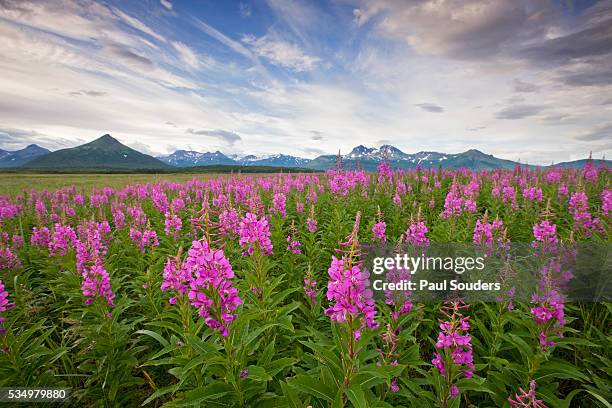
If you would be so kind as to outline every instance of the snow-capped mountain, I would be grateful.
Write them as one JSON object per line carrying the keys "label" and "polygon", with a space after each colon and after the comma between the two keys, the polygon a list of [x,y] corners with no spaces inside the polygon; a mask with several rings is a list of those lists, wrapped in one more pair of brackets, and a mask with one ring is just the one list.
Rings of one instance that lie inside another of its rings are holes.
{"label": "snow-capped mountain", "polygon": [[201,166],[221,164],[237,164],[236,161],[227,156],[219,151],[202,153],[196,151],[178,150],[171,154],[163,156],[157,156],[158,159],[168,164],[178,167],[186,167]]}
{"label": "snow-capped mountain", "polygon": [[309,159],[301,158],[289,155],[278,154],[262,157],[258,157],[253,155],[249,155],[244,157],[238,161],[239,164],[247,166],[264,166],[287,167],[306,167],[311,160]]}
{"label": "snow-capped mountain", "polygon": [[5,167],[16,167],[21,166],[37,158],[45,155],[51,152],[50,151],[35,144],[31,144],[23,149],[16,151],[8,151],[0,149],[0,168]]}
{"label": "snow-capped mountain", "polygon": [[[354,148],[347,154],[341,156],[343,168],[359,168],[369,171],[375,171],[381,161],[386,160],[393,168],[406,169],[412,169],[418,166],[425,168],[436,168],[440,166],[444,168],[457,168],[464,167],[476,170],[501,168],[512,169],[517,163],[513,161],[500,159],[473,149],[460,153],[452,154],[430,151],[421,151],[414,153],[406,153],[391,145],[383,145],[379,147],[368,147],[361,145]],[[235,155],[226,155],[218,151],[213,153],[202,153],[191,151],[179,150],[170,155],[158,158],[166,163],[179,167],[202,166],[220,164],[225,164],[241,166],[260,166],[306,168],[318,170],[324,170],[335,167],[338,161],[338,155],[321,155],[314,159],[307,159],[289,155],[277,154],[266,156],[258,156],[251,154],[243,156]]]}

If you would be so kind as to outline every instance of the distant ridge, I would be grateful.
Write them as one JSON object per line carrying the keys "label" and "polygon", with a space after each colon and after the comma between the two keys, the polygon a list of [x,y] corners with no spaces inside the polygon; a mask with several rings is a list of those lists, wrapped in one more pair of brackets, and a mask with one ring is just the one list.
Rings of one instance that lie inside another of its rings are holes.
{"label": "distant ridge", "polygon": [[[238,169],[246,167],[323,170],[334,168],[338,161],[338,155],[321,155],[314,159],[309,159],[281,154],[277,154],[260,157],[250,154],[240,157],[236,155],[227,155],[219,151],[202,153],[190,150],[178,150],[168,155],[160,156],[156,158],[137,151],[123,144],[107,133],[94,141],[72,148],[51,152],[36,145],[31,145],[17,152],[9,152],[0,149],[0,168],[18,168],[38,170],[97,170],[162,170],[198,168],[220,166],[226,168]],[[453,154],[430,151],[422,151],[415,153],[406,153],[391,145],[383,145],[378,148],[358,145],[347,154],[339,156],[344,169],[361,169],[374,172],[384,159],[395,169],[434,168],[440,167],[447,169],[467,168],[473,170],[511,169],[518,165],[536,167],[509,160],[501,159],[475,149]],[[587,159],[584,159],[538,167],[582,168]],[[592,159],[594,164],[599,165],[603,164],[609,167],[612,161]]]}
{"label": "distant ridge", "polygon": [[106,134],[91,142],[72,148],[58,150],[37,158],[25,164],[23,167],[35,169],[65,169],[69,168],[80,169],[167,169],[172,167],[149,155],[144,154],[124,145],[108,134]]}
{"label": "distant ridge", "polygon": [[[369,171],[374,171],[382,160],[387,160],[393,168],[410,169],[419,166],[425,168],[442,166],[444,168],[457,168],[464,167],[478,170],[502,168],[511,169],[517,164],[515,161],[500,159],[473,149],[457,154],[451,154],[427,151],[423,151],[412,154],[405,153],[392,145],[384,145],[379,148],[369,148],[359,144],[346,155],[341,156],[343,165],[347,168],[359,168]],[[202,153],[191,151],[178,150],[172,154],[157,157],[166,163],[180,167],[187,167],[220,164],[251,166],[295,167],[325,170],[336,166],[338,155],[321,155],[314,159],[309,159],[280,154],[258,157],[254,155],[248,155],[241,158],[235,156],[228,156],[218,151]]]}
{"label": "distant ridge", "polygon": [[8,168],[21,166],[37,158],[50,153],[50,151],[35,144],[31,144],[23,149],[15,151],[8,151],[0,149],[0,168]]}

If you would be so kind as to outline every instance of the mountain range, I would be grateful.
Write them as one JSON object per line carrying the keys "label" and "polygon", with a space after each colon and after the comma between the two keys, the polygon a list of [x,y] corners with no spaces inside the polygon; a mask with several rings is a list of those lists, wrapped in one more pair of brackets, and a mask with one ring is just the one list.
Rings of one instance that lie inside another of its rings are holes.
{"label": "mountain range", "polygon": [[110,135],[106,134],[101,137],[91,142],[72,148],[63,149],[48,153],[38,157],[24,164],[24,167],[36,169],[65,169],[69,168],[82,169],[110,168],[119,169],[168,169],[172,167],[151,156],[144,154],[124,145]]}
{"label": "mountain range", "polygon": [[18,167],[23,165],[39,157],[50,153],[50,150],[46,149],[32,143],[23,149],[15,151],[8,151],[0,149],[0,167]]}
{"label": "mountain range", "polygon": [[[178,150],[171,154],[155,157],[139,152],[123,144],[107,133],[94,141],[72,148],[58,150],[53,152],[35,145],[30,145],[21,150],[12,152],[0,150],[0,167],[39,169],[83,169],[170,170],[174,168],[186,168],[200,166],[259,166],[319,170],[324,170],[335,167],[341,158],[343,168],[354,169],[359,168],[373,172],[381,161],[387,160],[391,167],[401,169],[413,169],[419,165],[423,168],[438,167],[455,169],[465,167],[473,170],[506,169],[513,169],[519,163],[509,160],[501,159],[474,149],[454,154],[426,151],[414,153],[406,153],[391,145],[384,145],[377,148],[359,145],[346,155],[323,155],[310,159],[281,154],[260,157],[253,155],[240,156],[234,155],[227,155],[219,151],[205,153],[188,150]],[[579,160],[556,164],[560,167],[582,167],[586,160]],[[610,167],[611,161],[604,161]]]}

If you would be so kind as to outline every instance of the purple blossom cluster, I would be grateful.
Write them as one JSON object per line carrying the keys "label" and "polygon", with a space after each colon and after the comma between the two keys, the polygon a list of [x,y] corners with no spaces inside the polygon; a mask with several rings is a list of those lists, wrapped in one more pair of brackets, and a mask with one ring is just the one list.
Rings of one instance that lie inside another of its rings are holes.
{"label": "purple blossom cluster", "polygon": [[306,276],[304,279],[304,286],[303,288],[306,296],[313,301],[315,301],[317,297],[316,282],[312,277]]}
{"label": "purple blossom cluster", "polygon": [[228,325],[237,317],[233,313],[243,302],[239,296],[237,288],[232,285],[234,274],[232,267],[221,249],[211,249],[205,240],[200,241],[193,241],[187,257],[182,264],[180,268],[176,268],[173,276],[168,276],[170,281],[168,287],[172,286],[180,292],[185,278],[189,278],[189,286],[188,297],[192,305],[198,309],[198,314],[203,318],[208,327],[221,333],[225,338],[229,333]]}
{"label": "purple blossom cluster", "polygon": [[585,236],[589,236],[595,232],[604,232],[604,228],[600,219],[593,217],[589,211],[588,197],[584,191],[579,191],[571,194],[569,205],[569,210],[573,217],[574,221],[574,229]]}
{"label": "purple blossom cluster", "polygon": [[280,214],[283,218],[287,216],[286,209],[286,196],[282,193],[275,193],[273,197],[273,208],[271,209],[273,213]]}
{"label": "purple blossom cluster", "polygon": [[417,221],[410,224],[406,232],[406,242],[410,245],[416,248],[420,248],[423,250],[429,247],[430,242],[426,235],[428,233],[428,229],[423,221]]}
{"label": "purple blossom cluster", "polygon": [[540,250],[544,253],[550,253],[555,252],[557,248],[558,240],[556,234],[556,225],[549,222],[549,221],[545,220],[533,226],[533,232],[535,240],[532,243],[532,247]]}
{"label": "purple blossom cluster", "polygon": [[307,228],[310,233],[315,233],[317,229],[318,224],[314,213],[314,205],[311,205],[310,209],[309,216],[306,221]]}
{"label": "purple blossom cluster", "polygon": [[483,249],[487,253],[493,252],[494,246],[494,242],[496,241],[500,247],[505,245],[502,234],[503,230],[503,221],[497,218],[491,223],[487,222],[486,217],[482,220],[478,219],[476,222],[473,234],[473,243]]}
{"label": "purple blossom cluster", "polygon": [[17,253],[17,252],[23,245],[23,237],[15,234],[12,238],[9,239],[9,234],[5,232],[0,232],[0,271],[14,271],[20,269],[22,265]]}
{"label": "purple blossom cluster", "polygon": [[542,191],[540,187],[528,187],[530,188],[525,188],[523,191],[523,199],[527,201],[531,201],[542,202],[543,200],[543,196]]}
{"label": "purple blossom cluster", "polygon": [[537,398],[536,393],[536,387],[537,385],[535,380],[531,380],[529,384],[529,391],[525,391],[523,388],[519,388],[519,393],[515,394],[514,398],[510,397],[508,399],[509,404],[513,408],[547,408],[543,401]]}
{"label": "purple blossom cluster", "polygon": [[144,253],[147,248],[153,249],[154,247],[159,246],[159,243],[156,231],[148,228],[146,228],[142,231],[137,228],[131,227],[129,234],[130,239],[136,244],[140,251]]}
{"label": "purple blossom cluster", "polygon": [[268,255],[272,254],[273,246],[270,239],[271,234],[269,227],[268,221],[264,216],[258,219],[256,215],[252,213],[247,213],[240,222],[239,231],[239,244],[243,247],[247,247],[246,252],[248,255],[252,255],[256,245],[264,254]]}
{"label": "purple blossom cluster", "polygon": [[49,255],[58,255],[62,256],[67,254],[70,249],[74,248],[76,240],[77,240],[76,233],[72,227],[66,225],[62,225],[58,223],[54,226],[51,238],[48,245]]}
{"label": "purple blossom cluster", "polygon": [[[384,292],[386,304],[392,307],[390,315],[391,320],[394,321],[398,320],[400,316],[404,315],[412,310],[413,305],[410,299],[412,292],[409,290],[400,291],[396,290],[385,290]],[[391,269],[386,272],[385,278],[387,282],[394,283],[398,283],[411,280],[412,276],[409,269]]]}
{"label": "purple blossom cluster", "polygon": [[353,331],[356,339],[360,339],[362,328],[374,328],[378,327],[378,323],[375,318],[376,316],[376,309],[373,298],[373,293],[369,288],[368,275],[366,271],[361,271],[359,266],[350,264],[345,257],[338,259],[334,255],[328,272],[330,279],[328,282],[327,299],[331,302],[329,307],[325,312],[332,320],[338,323],[343,323],[347,322],[352,325],[354,321],[359,321],[359,327]]}
{"label": "purple blossom cluster", "polygon": [[379,222],[375,223],[372,228],[373,240],[375,242],[385,243],[387,241],[386,232],[386,224],[383,220]]}
{"label": "purple blossom cluster", "polygon": [[104,231],[100,229],[100,225],[94,223],[90,223],[81,225],[79,237],[76,241],[76,262],[77,270],[83,278],[81,290],[86,299],[85,304],[91,304],[97,296],[104,299],[109,306],[114,306],[113,299],[116,297],[111,288],[110,277],[104,266],[104,257],[106,254],[106,247],[103,242],[103,237]]}
{"label": "purple blossom cluster", "polygon": [[461,185],[454,183],[450,188],[446,196],[444,204],[444,210],[442,213],[442,218],[450,218],[460,216],[463,211],[470,212],[476,212],[476,207],[475,196],[478,190],[473,185],[469,185],[466,187],[462,187]]}
{"label": "purple blossom cluster", "polygon": [[447,377],[450,393],[450,398],[454,398],[458,395],[459,391],[454,381],[459,374],[463,374],[466,378],[472,378],[474,367],[471,339],[469,332],[470,326],[469,321],[469,316],[464,316],[461,311],[469,306],[460,301],[449,301],[440,310],[445,319],[439,319],[440,324],[439,326],[440,330],[435,347],[439,350],[434,356],[432,363],[441,375]]}
{"label": "purple blossom cluster", "polygon": [[0,334],[3,334],[4,329],[2,326],[6,319],[5,317],[1,315],[4,312],[8,309],[12,308],[14,305],[9,302],[8,298],[9,294],[5,287],[3,282],[0,280]]}
{"label": "purple blossom cluster", "polygon": [[174,213],[165,212],[164,230],[166,235],[173,237],[173,239],[177,239],[182,227],[182,221],[180,217]]}

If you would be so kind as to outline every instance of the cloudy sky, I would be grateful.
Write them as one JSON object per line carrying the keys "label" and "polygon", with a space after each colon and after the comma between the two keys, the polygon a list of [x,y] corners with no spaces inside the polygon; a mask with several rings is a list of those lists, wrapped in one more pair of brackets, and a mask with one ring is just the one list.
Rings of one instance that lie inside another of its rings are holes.
{"label": "cloudy sky", "polygon": [[541,164],[587,157],[612,156],[612,1],[432,0],[362,0],[300,1],[296,0],[216,1],[142,0],[136,1],[0,0],[0,148],[13,151],[33,142],[53,150],[77,145],[108,133],[142,152],[164,154],[179,149],[245,154],[283,153],[312,158],[322,153],[347,152],[358,144],[375,147],[388,142],[408,153],[430,150],[453,153],[475,148],[509,159]]}

